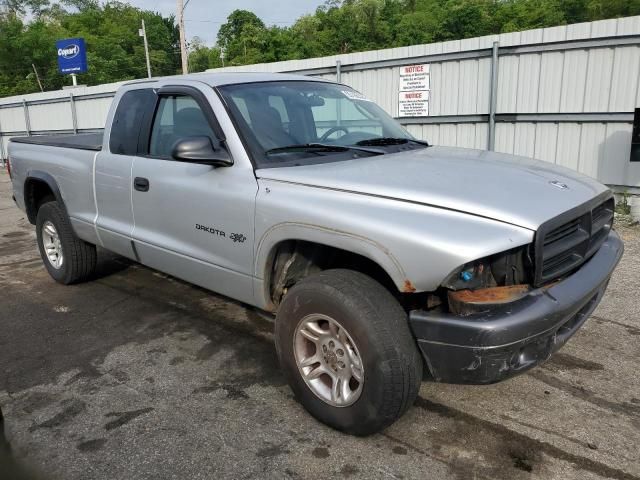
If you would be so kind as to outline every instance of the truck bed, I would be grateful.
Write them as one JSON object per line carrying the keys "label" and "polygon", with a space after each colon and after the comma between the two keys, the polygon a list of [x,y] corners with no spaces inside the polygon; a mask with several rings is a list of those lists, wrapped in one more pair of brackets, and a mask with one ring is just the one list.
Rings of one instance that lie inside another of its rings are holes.
{"label": "truck bed", "polygon": [[102,149],[103,133],[85,133],[83,134],[49,135],[45,136],[36,136],[14,137],[10,139],[11,142],[41,145],[65,148],[99,151]]}

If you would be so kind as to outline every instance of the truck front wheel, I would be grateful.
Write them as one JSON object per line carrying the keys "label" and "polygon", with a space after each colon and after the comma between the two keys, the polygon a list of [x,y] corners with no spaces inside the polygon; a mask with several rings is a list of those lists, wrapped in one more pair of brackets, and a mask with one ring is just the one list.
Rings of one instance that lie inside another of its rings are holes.
{"label": "truck front wheel", "polygon": [[422,360],[410,332],[405,312],[390,292],[366,275],[351,270],[327,270],[301,280],[288,291],[279,308],[276,319],[276,345],[281,365],[298,400],[318,420],[336,429],[355,435],[369,435],[384,429],[400,417],[416,399],[422,376]]}
{"label": "truck front wheel", "polygon": [[36,222],[36,230],[38,247],[45,266],[51,277],[59,283],[70,284],[86,280],[94,273],[97,261],[96,247],[76,237],[65,212],[56,201],[51,201],[43,204],[38,210]]}

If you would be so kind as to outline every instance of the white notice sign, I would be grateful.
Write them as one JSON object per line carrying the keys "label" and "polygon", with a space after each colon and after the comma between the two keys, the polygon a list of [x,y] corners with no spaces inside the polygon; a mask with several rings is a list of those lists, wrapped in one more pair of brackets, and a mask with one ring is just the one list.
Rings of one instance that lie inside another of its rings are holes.
{"label": "white notice sign", "polygon": [[399,98],[399,106],[398,117],[408,117],[429,116],[430,81],[429,64],[423,64],[421,65],[400,66]]}
{"label": "white notice sign", "polygon": [[399,117],[412,117],[429,116],[429,91],[418,91],[414,92],[399,92]]}
{"label": "white notice sign", "polygon": [[430,90],[430,83],[429,64],[424,64],[422,65],[413,65],[400,67],[400,91]]}

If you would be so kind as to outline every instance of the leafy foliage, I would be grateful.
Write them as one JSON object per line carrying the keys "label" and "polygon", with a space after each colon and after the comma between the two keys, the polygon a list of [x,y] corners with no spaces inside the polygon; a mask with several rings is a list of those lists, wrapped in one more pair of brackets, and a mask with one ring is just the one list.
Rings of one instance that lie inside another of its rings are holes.
{"label": "leafy foliage", "polygon": [[631,212],[631,206],[629,202],[629,193],[625,190],[622,194],[621,198],[616,202],[615,207],[615,213],[622,215],[629,215]]}
{"label": "leafy foliage", "polygon": [[[245,10],[234,10],[220,29],[215,46],[209,47],[196,37],[189,44],[190,72],[222,66],[221,55],[224,51],[225,65],[238,65],[313,57],[465,38],[491,34],[640,14],[640,0],[328,0],[312,14],[302,16],[290,27],[268,26],[253,13]],[[57,72],[55,41],[62,38],[84,37],[87,43],[89,72],[79,76],[79,82],[91,85],[146,76],[143,42],[138,35],[141,19],[145,19],[153,76],[177,74],[180,70],[178,31],[173,17],[166,18],[157,13],[143,10],[112,0],[102,3],[98,0],[17,0],[0,0],[0,96],[39,91],[32,65],[36,66],[45,90],[58,89],[70,80]]]}
{"label": "leafy foliage", "polygon": [[[610,18],[640,14],[640,0],[327,0],[314,14],[301,17],[290,27],[268,27],[250,11],[235,10],[220,30],[217,46],[212,49],[226,48],[226,65],[238,65],[313,57],[442,41]],[[218,58],[206,67],[216,68],[219,64]]]}

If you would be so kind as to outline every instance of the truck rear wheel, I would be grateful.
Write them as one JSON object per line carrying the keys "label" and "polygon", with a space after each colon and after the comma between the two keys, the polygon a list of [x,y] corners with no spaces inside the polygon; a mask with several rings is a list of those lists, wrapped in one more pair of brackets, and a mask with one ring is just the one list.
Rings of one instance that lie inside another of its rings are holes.
{"label": "truck rear wheel", "polygon": [[36,231],[39,250],[45,266],[51,277],[58,282],[64,284],[71,284],[87,280],[95,271],[97,260],[96,247],[78,238],[74,233],[66,214],[56,201],[51,201],[43,204],[38,210],[36,222]]}
{"label": "truck rear wheel", "polygon": [[279,308],[276,319],[276,346],[280,362],[291,387],[300,403],[316,418],[327,425],[350,434],[367,435],[375,433],[390,425],[402,415],[417,397],[422,377],[422,360],[410,332],[405,312],[390,292],[366,275],[351,270],[327,270],[301,280],[289,290]]}

